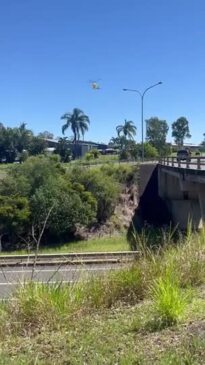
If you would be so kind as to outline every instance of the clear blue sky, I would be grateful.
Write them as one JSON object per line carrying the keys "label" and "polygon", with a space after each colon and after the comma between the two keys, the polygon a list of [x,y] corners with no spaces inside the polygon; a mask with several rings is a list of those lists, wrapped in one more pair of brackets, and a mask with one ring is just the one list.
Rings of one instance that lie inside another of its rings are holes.
{"label": "clear blue sky", "polygon": [[[140,123],[140,100],[137,94],[123,92],[121,88],[132,88],[141,90],[159,81],[163,81],[163,85],[158,86],[147,93],[145,100],[145,118],[156,116],[167,120],[169,125],[180,116],[184,116],[190,121],[191,142],[196,143],[202,140],[205,127],[205,0],[0,0],[0,121],[9,126],[15,126],[24,120],[35,133],[46,130],[53,132],[57,136],[61,135],[61,115],[65,112],[70,112],[75,107],[82,109],[91,119],[90,129],[85,138],[97,141],[107,141],[116,134],[115,127],[126,119],[135,121],[138,131],[137,141],[141,139]],[[90,88],[89,80],[101,79],[101,90],[95,91]]]}

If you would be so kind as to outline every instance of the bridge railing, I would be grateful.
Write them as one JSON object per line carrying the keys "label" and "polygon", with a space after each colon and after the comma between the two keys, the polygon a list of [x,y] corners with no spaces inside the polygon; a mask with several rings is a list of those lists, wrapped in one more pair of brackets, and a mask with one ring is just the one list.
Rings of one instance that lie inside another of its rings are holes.
{"label": "bridge railing", "polygon": [[178,157],[174,156],[169,156],[167,157],[163,157],[159,159],[159,164],[165,165],[166,166],[177,167],[181,167],[189,169],[199,169],[197,170],[205,169],[205,156],[201,157],[203,156],[197,157],[199,156],[191,157],[187,157],[186,159],[182,159]]}

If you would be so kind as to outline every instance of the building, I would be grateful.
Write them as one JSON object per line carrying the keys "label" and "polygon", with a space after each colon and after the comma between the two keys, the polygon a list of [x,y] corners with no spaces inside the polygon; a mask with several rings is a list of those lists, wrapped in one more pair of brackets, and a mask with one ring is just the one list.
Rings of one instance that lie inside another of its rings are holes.
{"label": "building", "polygon": [[[105,151],[108,147],[109,146],[103,143],[97,143],[90,141],[82,141],[80,140],[76,143],[72,143],[71,141],[67,141],[69,142],[69,147],[72,153],[75,157],[82,157],[88,152],[93,149],[97,149],[103,151]],[[45,139],[47,146],[48,151],[51,151],[52,147],[54,149],[56,148],[58,144],[58,140],[50,139]]]}

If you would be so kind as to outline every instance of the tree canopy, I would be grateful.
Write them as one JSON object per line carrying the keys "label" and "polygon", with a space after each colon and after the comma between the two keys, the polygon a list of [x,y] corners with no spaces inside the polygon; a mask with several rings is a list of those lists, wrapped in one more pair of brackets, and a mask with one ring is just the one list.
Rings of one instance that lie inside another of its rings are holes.
{"label": "tree canopy", "polygon": [[124,139],[134,139],[135,134],[136,136],[136,131],[137,129],[133,122],[125,120],[124,124],[120,125],[117,126],[116,129],[118,136],[118,137],[123,136],[126,138]]}
{"label": "tree canopy", "polygon": [[166,144],[167,133],[168,133],[169,128],[167,123],[166,120],[161,120],[157,117],[153,117],[147,120],[146,119],[147,133],[147,141],[158,150],[159,153],[162,154]]}
{"label": "tree canopy", "polygon": [[89,126],[90,122],[89,117],[86,115],[85,115],[83,111],[77,108],[74,108],[72,113],[66,113],[60,118],[63,120],[65,120],[65,124],[62,127],[62,133],[64,134],[67,129],[70,127],[73,133],[73,142],[75,143],[79,140],[81,136],[84,137],[85,132],[88,131]]}
{"label": "tree canopy", "polygon": [[172,137],[174,137],[175,143],[179,146],[183,146],[185,137],[186,138],[191,138],[191,135],[189,129],[189,124],[188,120],[184,117],[179,117],[172,125]]}

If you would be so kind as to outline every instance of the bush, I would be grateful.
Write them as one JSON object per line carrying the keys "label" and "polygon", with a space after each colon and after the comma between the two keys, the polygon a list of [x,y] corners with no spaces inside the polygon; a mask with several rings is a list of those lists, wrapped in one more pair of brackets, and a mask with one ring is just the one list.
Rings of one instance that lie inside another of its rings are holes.
{"label": "bush", "polygon": [[120,165],[112,164],[106,164],[101,167],[101,171],[105,174],[112,177],[116,182],[122,184],[126,184],[137,183],[138,175],[138,170],[139,172],[138,166],[133,166],[129,164],[118,164]]}
{"label": "bush", "polygon": [[124,149],[120,151],[119,158],[120,161],[129,161],[131,159],[131,155],[130,152]]}
{"label": "bush", "polygon": [[2,195],[18,194],[22,196],[26,196],[30,198],[34,194],[37,189],[46,184],[49,179],[52,179],[54,182],[59,176],[65,175],[65,171],[60,164],[57,156],[48,157],[42,156],[38,156],[36,157],[30,157],[22,164],[14,166],[9,170],[8,175],[1,182],[0,187],[0,191]]}
{"label": "bush", "polygon": [[[0,234],[1,238],[6,235],[7,237],[6,246],[8,246],[8,237],[10,242],[16,240],[18,234],[22,234],[25,229],[25,225],[28,224],[30,216],[29,202],[25,197],[13,196],[0,196]],[[0,242],[0,250],[2,249],[1,244],[1,239]]]}
{"label": "bush", "polygon": [[106,176],[100,169],[85,170],[77,168],[70,171],[70,178],[72,182],[78,182],[84,186],[85,190],[90,192],[95,198],[97,203],[97,218],[98,222],[103,222],[111,216],[114,211],[115,206],[117,201],[119,197],[120,189],[119,184],[110,176]]}
{"label": "bush", "polygon": [[38,226],[44,222],[50,208],[53,206],[53,208],[47,223],[47,228],[50,233],[56,237],[60,237],[65,235],[68,237],[75,232],[77,225],[83,225],[87,226],[95,220],[97,207],[96,206],[96,202],[91,193],[84,191],[83,185],[80,192],[80,186],[77,191],[71,186],[66,186],[58,181],[54,183],[52,182],[39,188],[32,197],[31,202],[31,211],[33,220]]}

